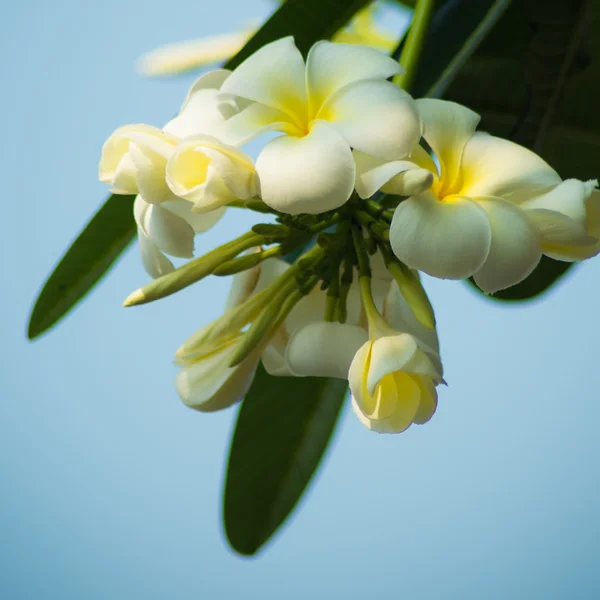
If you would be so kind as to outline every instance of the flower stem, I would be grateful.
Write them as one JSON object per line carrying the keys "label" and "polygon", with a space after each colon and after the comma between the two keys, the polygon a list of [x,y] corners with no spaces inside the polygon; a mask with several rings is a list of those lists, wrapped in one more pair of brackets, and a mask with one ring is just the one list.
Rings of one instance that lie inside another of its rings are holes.
{"label": "flower stem", "polygon": [[396,75],[393,80],[395,84],[404,89],[409,89],[416,73],[416,68],[418,64],[422,50],[423,44],[429,25],[434,4],[434,0],[418,0],[415,8],[411,25],[399,60],[400,64],[405,70],[405,73]]}

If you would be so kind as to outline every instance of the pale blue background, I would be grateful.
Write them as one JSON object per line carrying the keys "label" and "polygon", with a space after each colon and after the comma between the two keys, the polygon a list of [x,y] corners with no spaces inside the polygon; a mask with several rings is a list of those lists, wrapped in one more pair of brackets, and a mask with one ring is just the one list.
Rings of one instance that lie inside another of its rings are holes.
{"label": "pale blue background", "polygon": [[[107,192],[95,178],[101,144],[116,126],[130,122],[163,123],[176,111],[192,78],[144,80],[133,73],[134,58],[161,43],[232,30],[253,17],[265,17],[273,6],[259,1],[123,0],[2,3],[0,49],[2,194],[0,360],[2,379],[0,430],[0,597],[4,599],[335,598],[597,598],[599,594],[598,456],[600,452],[598,386],[598,262],[581,267],[556,291],[537,304],[511,308],[487,302],[460,283],[426,281],[438,315],[449,388],[441,390],[439,409],[431,423],[398,436],[379,436],[362,428],[347,410],[325,466],[301,507],[279,536],[254,560],[240,559],[227,547],[220,523],[222,473],[235,409],[209,416],[183,407],[173,388],[173,352],[188,335],[220,311],[227,289],[225,280],[212,280],[158,304],[125,311],[120,301],[145,279],[135,248],[128,252],[99,288],[55,330],[35,343],[25,341],[25,321],[42,280]],[[235,213],[198,241],[200,251],[243,231],[247,223]]]}

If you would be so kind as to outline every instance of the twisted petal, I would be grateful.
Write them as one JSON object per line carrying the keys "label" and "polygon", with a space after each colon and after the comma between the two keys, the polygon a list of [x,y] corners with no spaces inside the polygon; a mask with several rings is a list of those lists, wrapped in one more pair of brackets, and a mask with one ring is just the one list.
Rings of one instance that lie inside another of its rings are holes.
{"label": "twisted petal", "polygon": [[327,123],[316,122],[309,134],[303,137],[282,136],[268,143],[259,155],[256,165],[261,187],[261,195],[265,203],[276,210],[290,214],[304,213],[317,214],[339,207],[347,201],[353,191],[355,176],[354,160],[347,142]]}
{"label": "twisted petal", "polygon": [[423,124],[423,136],[434,152],[439,161],[441,169],[441,177],[444,182],[444,186],[448,188],[453,187],[458,178],[462,155],[466,143],[475,131],[480,119],[479,115],[467,108],[454,102],[432,99],[420,99],[416,101],[418,111]]}
{"label": "twisted petal", "polygon": [[381,159],[392,160],[405,157],[415,148],[421,136],[421,125],[414,101],[408,94],[389,81],[365,80],[356,82],[341,89],[328,100],[319,111],[316,118],[325,120],[333,124],[353,148],[362,152]]}
{"label": "twisted petal", "polygon": [[284,112],[293,119],[305,113],[307,100],[305,80],[305,65],[301,54],[294,44],[293,37],[289,36],[266,45],[253,54],[238,66],[224,83],[221,88],[221,92],[245,98]]}
{"label": "twisted petal", "polygon": [[565,181],[547,193],[527,201],[521,205],[532,222],[541,234],[543,243],[555,246],[586,246],[594,243],[588,231],[588,201],[598,181],[592,180],[587,182],[571,179]]}
{"label": "twisted petal", "polygon": [[484,209],[471,199],[455,196],[451,202],[438,201],[430,192],[412,197],[400,203],[395,212],[390,228],[390,242],[395,255],[410,268],[418,269],[436,277],[451,279],[462,279],[470,276],[481,268],[489,253],[492,235],[489,220]]}
{"label": "twisted petal", "polygon": [[160,205],[162,208],[184,219],[192,228],[195,233],[200,233],[206,231],[217,223],[223,215],[225,211],[225,207],[221,207],[211,211],[202,213],[193,212],[193,204],[185,200],[177,200],[166,202]]}
{"label": "twisted petal", "polygon": [[560,177],[546,162],[533,152],[513,142],[478,131],[469,140],[464,149],[462,164],[463,179],[460,194],[472,197],[481,196],[493,196],[508,199],[515,203],[519,203],[561,183]]}
{"label": "twisted petal", "polygon": [[195,361],[183,366],[176,378],[176,388],[184,403],[192,408],[204,412],[210,412],[220,410],[228,407],[242,399],[251,385],[258,362],[258,356],[252,355],[235,367],[228,367],[229,361],[236,346],[232,344],[226,346]]}
{"label": "twisted petal", "polygon": [[363,328],[351,325],[329,322],[316,322],[299,329],[292,337],[287,347],[286,354],[286,362],[291,372],[297,376],[310,376],[331,377],[347,379],[350,365],[357,351],[368,339],[367,331]]}
{"label": "twisted petal", "polygon": [[364,199],[371,197],[376,191],[381,190],[386,193],[404,196],[409,196],[421,194],[429,188],[433,182],[435,176],[429,170],[421,168],[416,164],[406,160],[400,160],[387,162],[370,156],[361,152],[353,150],[356,168],[356,178],[355,187],[359,196]]}
{"label": "twisted petal", "polygon": [[193,254],[194,230],[185,220],[159,205],[147,204],[139,195],[134,204],[134,216],[139,229],[162,251],[173,256],[185,258],[191,258]]}
{"label": "twisted petal", "polygon": [[488,215],[492,233],[490,251],[484,264],[474,275],[474,279],[477,284],[484,292],[491,294],[516,284],[526,278],[536,267],[541,257],[541,246],[539,236],[535,228],[522,210],[509,202],[496,198],[479,198],[478,201]]}
{"label": "twisted petal", "polygon": [[379,433],[399,433],[405,430],[413,423],[422,424],[428,421],[434,413],[437,406],[437,392],[432,382],[423,377],[415,376],[406,376],[394,383],[398,400],[395,409],[389,417],[382,419],[369,419],[361,410],[354,396],[352,400],[352,408],[361,423],[368,428]]}
{"label": "twisted petal", "polygon": [[231,72],[227,70],[219,69],[208,72],[197,79],[190,89],[183,104],[179,115],[165,125],[164,130],[181,138],[194,135],[202,134],[217,135],[226,119],[234,114],[237,110],[234,101],[222,99],[219,93],[219,89]]}
{"label": "twisted petal", "polygon": [[308,54],[306,66],[306,82],[312,114],[316,114],[317,110],[330,96],[343,87],[354,82],[367,79],[380,79],[384,80],[403,71],[397,61],[377,50],[365,47],[325,41],[321,41],[313,45]]}
{"label": "twisted petal", "polygon": [[195,210],[202,212],[215,209],[237,198],[246,199],[257,195],[256,174],[252,160],[248,155],[232,146],[225,145],[215,138],[208,136],[196,136],[185,139],[178,145],[167,163],[166,172],[167,183],[175,195],[195,203]]}

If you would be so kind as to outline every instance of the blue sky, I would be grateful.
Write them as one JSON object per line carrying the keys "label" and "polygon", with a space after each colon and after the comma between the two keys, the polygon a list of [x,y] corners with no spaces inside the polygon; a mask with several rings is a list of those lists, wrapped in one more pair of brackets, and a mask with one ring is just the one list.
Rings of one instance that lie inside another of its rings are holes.
{"label": "blue sky", "polygon": [[[162,43],[225,32],[267,15],[273,6],[259,0],[188,1],[126,0],[39,2],[25,0],[0,7],[4,126],[1,151],[4,188],[0,338],[1,373],[0,464],[3,492],[0,498],[0,595],[6,599],[257,598],[357,598],[387,594],[407,598],[596,598],[600,592],[600,524],[597,513],[600,403],[596,400],[598,264],[593,261],[577,269],[559,288],[539,302],[512,308],[485,300],[460,283],[425,280],[437,313],[448,388],[441,390],[439,410],[430,423],[397,436],[380,436],[363,429],[347,409],[323,469],[293,519],[256,559],[240,559],[227,547],[219,520],[223,469],[236,409],[204,415],[183,407],[173,388],[173,352],[187,336],[220,313],[228,289],[225,279],[213,279],[159,303],[125,311],[121,299],[147,279],[133,247],[94,293],[56,329],[33,344],[25,340],[25,324],[33,299],[53,265],[102,200],[107,190],[96,180],[100,145],[116,126],[132,122],[164,123],[177,110],[193,77],[154,81],[138,77],[132,68],[136,56]],[[249,225],[243,214],[233,213],[196,243],[200,252],[243,232]]]}

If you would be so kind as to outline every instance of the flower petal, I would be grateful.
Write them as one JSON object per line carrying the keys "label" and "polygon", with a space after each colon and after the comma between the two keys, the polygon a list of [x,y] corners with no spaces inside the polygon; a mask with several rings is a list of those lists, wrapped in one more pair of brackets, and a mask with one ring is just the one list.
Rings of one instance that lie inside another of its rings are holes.
{"label": "flower petal", "polygon": [[570,179],[563,182],[547,193],[522,203],[522,208],[526,210],[527,215],[541,234],[543,243],[555,246],[576,246],[593,244],[587,229],[587,202],[597,184],[595,180],[584,182],[574,179]]}
{"label": "flower petal", "polygon": [[478,286],[488,295],[516,284],[526,278],[538,264],[541,257],[541,246],[539,236],[535,228],[528,219],[524,211],[507,201],[496,198],[478,198],[478,202],[488,214],[492,235],[490,250],[486,260],[482,267],[474,275],[474,279]]}
{"label": "flower petal", "polygon": [[491,242],[491,229],[486,211],[474,201],[468,198],[454,197],[453,202],[443,202],[438,200],[429,192],[418,196],[414,196],[400,203],[395,212],[390,228],[390,242],[395,255],[410,268],[418,269],[436,277],[451,279],[462,279],[470,276],[481,268],[487,257]]}
{"label": "flower petal", "polygon": [[417,195],[427,190],[433,182],[434,178],[433,173],[407,160],[399,160],[387,162],[373,157],[358,151],[354,149],[353,153],[356,167],[356,178],[355,187],[359,196],[364,199],[371,197],[376,191],[381,190],[385,193],[406,196]]}
{"label": "flower petal", "polygon": [[350,365],[357,351],[368,340],[368,334],[366,330],[356,326],[332,322],[326,322],[322,321],[310,324],[298,330],[292,337],[286,349],[286,362],[291,372],[296,376],[334,377],[343,379],[347,379]]}
{"label": "flower petal", "polygon": [[423,136],[435,154],[440,163],[441,171],[441,177],[444,182],[444,186],[449,188],[453,186],[458,176],[464,146],[475,131],[480,119],[479,115],[462,105],[452,102],[434,99],[420,99],[416,101],[418,111],[423,124]]}
{"label": "flower petal", "polygon": [[224,409],[241,400],[251,385],[258,362],[258,357],[252,355],[235,367],[228,367],[228,363],[236,346],[232,345],[222,351],[216,352],[188,365],[183,366],[176,378],[176,389],[186,405],[203,412],[211,412]]}
{"label": "flower petal", "polygon": [[145,213],[153,206],[144,201],[139,195],[134,202],[134,216],[138,227],[137,231],[141,260],[146,271],[152,278],[157,278],[174,270],[173,264],[164,255],[158,247],[150,238],[144,228]]}
{"label": "flower petal", "polygon": [[548,256],[557,260],[569,261],[578,261],[593,257],[600,253],[600,190],[594,190],[586,202],[586,228],[588,235],[588,242],[579,245],[573,246],[563,244],[554,244],[547,242],[543,242],[543,253]]}
{"label": "flower petal", "polygon": [[289,136],[282,136],[268,143],[257,158],[256,167],[259,176],[262,200],[276,210],[290,214],[306,213],[317,214],[337,208],[345,203],[353,191],[355,176],[355,169],[351,151],[347,143],[332,127],[325,123],[316,122],[309,134],[301,138]]}
{"label": "flower petal", "polygon": [[318,112],[316,118],[325,120],[333,124],[353,148],[367,154],[381,159],[392,160],[405,157],[415,148],[421,136],[421,125],[414,100],[405,92],[391,82],[374,80],[357,81],[341,89],[328,100]]}
{"label": "flower petal", "polygon": [[253,103],[230,118],[225,122],[219,132],[219,138],[224,142],[229,144],[238,146],[246,143],[261,134],[270,131],[279,131],[285,133],[294,134],[298,134],[298,128],[286,114],[276,109],[257,103]]}
{"label": "flower petal", "polygon": [[301,54],[295,45],[293,37],[289,36],[268,44],[264,46],[239,65],[224,83],[221,88],[222,93],[236,95],[282,111],[294,119],[306,112],[306,105],[307,101],[305,79],[305,65]]}
{"label": "flower petal", "polygon": [[219,69],[208,72],[197,79],[190,89],[184,102],[179,115],[170,121],[164,126],[163,130],[181,138],[189,136],[203,134],[214,135],[218,134],[226,119],[237,113],[237,107],[235,101],[223,99],[218,90],[231,73],[224,69]]}
{"label": "flower petal", "polygon": [[421,390],[421,396],[419,405],[414,417],[413,422],[417,424],[423,424],[430,420],[434,413],[437,407],[437,392],[435,386],[432,381],[425,377],[416,377],[414,378]]}
{"label": "flower petal", "polygon": [[178,199],[160,204],[162,208],[185,220],[192,228],[195,233],[200,233],[209,229],[219,221],[225,212],[226,207],[222,207],[208,212],[200,213],[193,211],[193,204],[185,200]]}
{"label": "flower petal", "polygon": [[559,175],[541,158],[533,152],[513,142],[478,131],[469,140],[464,149],[462,164],[463,179],[460,194],[472,197],[483,196],[493,196],[508,199],[515,203],[519,203],[561,183]]}
{"label": "flower petal", "polygon": [[306,83],[312,115],[316,114],[319,108],[330,96],[343,87],[356,81],[368,79],[380,79],[384,80],[402,71],[399,63],[390,57],[375,49],[353,45],[320,41],[313,45],[308,54],[306,66]]}
{"label": "flower petal", "polygon": [[139,228],[162,251],[173,256],[188,258],[193,257],[194,232],[192,228],[185,220],[160,206],[146,203],[139,195],[134,204],[134,216]]}

